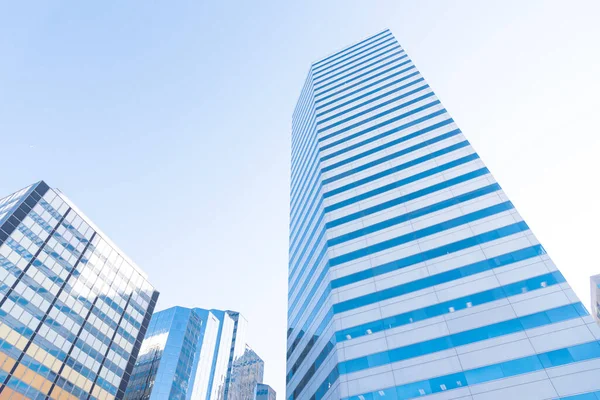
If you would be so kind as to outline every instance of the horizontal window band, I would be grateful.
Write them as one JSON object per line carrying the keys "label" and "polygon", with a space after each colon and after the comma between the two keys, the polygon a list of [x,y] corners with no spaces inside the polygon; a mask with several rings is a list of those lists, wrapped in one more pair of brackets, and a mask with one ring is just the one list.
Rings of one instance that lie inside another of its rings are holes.
{"label": "horizontal window band", "polygon": [[[388,350],[349,360],[339,363],[340,374],[346,374],[422,356],[499,337],[512,334],[577,318],[588,315],[582,303],[578,302],[535,313],[448,335]],[[539,285],[541,280],[537,278],[532,281]],[[553,279],[550,275],[543,278]]]}
{"label": "horizontal window band", "polygon": [[[379,292],[361,297],[362,298],[350,300],[339,305],[334,306],[334,311],[337,312],[336,306],[344,311],[344,307],[352,306],[352,309],[357,302],[361,306],[367,304],[365,299],[372,299],[372,302],[380,301],[382,296],[389,296],[390,293],[395,293],[399,290],[404,289],[393,288],[381,293]],[[466,194],[461,197],[450,199],[441,203],[447,203],[449,206],[481,196],[488,193],[492,193],[500,189],[499,185],[495,184]],[[323,269],[323,270],[313,286],[311,291],[306,298],[304,303],[291,324],[292,326],[296,324],[304,312],[323,280],[331,263]],[[313,275],[316,268],[321,262],[323,253],[321,254],[308,275],[299,293],[304,291],[311,276]],[[424,209],[418,210],[418,215],[424,215],[430,212],[434,212],[439,209],[437,204],[429,207],[426,212]],[[299,300],[300,296],[299,294],[288,311],[289,318]],[[414,218],[415,214],[409,213],[410,215],[401,216],[406,220]],[[413,233],[418,237],[420,231]],[[383,222],[392,225],[388,220]],[[420,230],[424,232],[427,228]]]}
{"label": "horizontal window band", "polygon": [[[458,135],[462,133],[458,128],[454,130],[421,142],[407,148],[388,154],[381,158],[371,161],[359,166],[331,177],[323,180],[323,184],[328,184],[355,174],[402,156],[409,154],[416,151]],[[427,155],[423,157],[430,157]],[[430,154],[436,154],[435,152]]]}
{"label": "horizontal window band", "polygon": [[377,53],[387,49],[401,49],[397,41],[393,40],[388,40],[377,44],[368,49],[364,52],[361,52],[360,57],[352,56],[353,60],[348,59],[346,63],[340,62],[337,68],[326,71],[322,71],[318,73],[313,73],[313,90],[316,96],[322,93],[329,91],[327,90],[319,92],[319,90],[328,85],[324,85],[317,87],[317,83],[326,80],[332,73],[351,66],[355,66],[365,59]]}
{"label": "horizontal window band", "polygon": [[[363,271],[344,277],[332,280],[322,296],[322,301],[318,302],[315,308],[320,310],[324,303],[324,299],[332,290],[345,285],[374,276],[408,267],[423,262],[430,260],[473,247],[529,230],[528,225],[522,221],[517,223],[493,230],[459,241],[391,262],[378,267],[372,268],[376,271]],[[288,358],[291,356],[305,332],[306,332],[313,321],[309,318],[304,325],[288,350]],[[317,331],[317,335],[331,321],[323,320]],[[333,315],[333,306],[328,313],[328,315]]]}
{"label": "horizontal window band", "polygon": [[[447,110],[444,109],[433,112],[433,113],[417,119],[398,127],[392,129],[344,148],[323,156],[321,158],[322,162],[341,155],[384,138],[393,134],[409,128],[423,122],[430,120],[443,114],[447,114]],[[454,121],[451,118],[446,119],[452,122]],[[403,137],[401,137],[395,140],[399,140]]]}
{"label": "horizontal window band", "polygon": [[[531,259],[546,254],[541,245],[535,245],[504,254],[423,278],[353,299],[338,303],[333,306],[335,313],[340,313],[367,305],[386,300],[458,280],[467,277],[473,276],[477,274]],[[497,288],[429,306],[345,329],[336,332],[336,341],[340,342],[402,326],[422,320],[446,314],[451,307],[455,311],[486,303],[495,297],[491,294],[496,293]]]}
{"label": "horizontal window band", "polygon": [[[423,88],[430,88],[424,81],[424,78],[421,77],[404,85],[369,99],[361,103],[343,110],[319,121],[318,124],[323,124],[348,113],[387,97],[420,83],[424,83]],[[342,105],[337,106],[320,114],[317,114],[317,118],[325,114],[356,101],[369,95],[370,94],[365,94]],[[383,88],[378,88],[378,89],[369,93],[372,94],[381,92]],[[384,102],[378,106],[383,106],[390,103]],[[417,75],[419,73],[414,73],[409,76],[410,77]],[[397,82],[407,79],[409,77],[396,81]],[[391,83],[385,86],[390,86],[395,83]]]}
{"label": "horizontal window band", "polygon": [[[429,92],[421,96],[395,106],[370,117],[364,118],[353,124],[326,135],[319,138],[319,141],[323,141],[339,135],[346,132],[395,112],[408,107],[426,99],[436,96],[433,92]],[[319,134],[338,126],[375,111],[385,106],[417,93],[427,88],[426,86],[422,86],[394,99],[388,101],[387,104],[378,105],[366,110],[364,110],[342,120],[322,128],[317,129]]]}
{"label": "horizontal window band", "polygon": [[401,269],[425,261],[489,242],[507,236],[524,231],[529,229],[526,222],[522,221],[480,234],[474,236],[432,249],[371,268],[336,279],[331,281],[331,287],[334,289]]}
{"label": "horizontal window band", "polygon": [[[434,159],[436,158],[470,146],[469,142],[465,140],[463,141],[407,162],[358,180],[328,191],[322,195],[325,199],[377,180],[401,171]],[[436,170],[442,171],[448,163],[445,164],[411,176],[392,183],[395,187],[399,187],[411,182],[421,179],[426,176],[434,175]],[[471,160],[478,157],[474,152],[470,155],[462,158],[469,157]],[[330,211],[326,207],[326,212]],[[389,185],[384,186],[389,188]]]}
{"label": "horizontal window band", "polygon": [[[376,205],[357,212],[331,221],[326,224],[326,228],[330,229],[366,216],[388,209],[393,207],[448,188],[489,174],[489,170],[486,168],[481,168],[445,181],[405,195]],[[361,197],[359,201],[365,199]]]}
{"label": "horizontal window band", "polygon": [[[600,341],[593,341],[523,357],[503,362],[472,369],[385,389],[381,389],[371,392],[345,398],[342,400],[371,400],[379,398],[383,392],[385,398],[398,399],[418,398],[419,397],[488,382],[539,371],[549,368],[558,367],[588,360],[600,358]],[[331,381],[327,381],[327,386],[331,385]]]}
{"label": "horizontal window band", "polygon": [[[314,109],[316,113],[317,118],[339,109],[353,103],[366,97],[371,96],[388,88],[416,76],[421,75],[414,65],[411,65],[403,69],[387,76],[365,85],[348,93],[342,95],[334,99],[322,104],[317,104],[320,102],[315,98],[315,105]],[[344,100],[345,101],[323,111],[323,109]],[[368,81],[371,79],[366,79],[363,83]],[[410,73],[407,75],[401,76],[406,73]],[[366,90],[371,89],[372,87],[373,89],[366,92]],[[392,79],[397,78],[399,79],[392,80]]]}
{"label": "horizontal window band", "polygon": [[[320,105],[315,105],[316,116],[317,118],[369,96],[382,91],[389,87],[400,83],[413,77],[420,75],[420,74],[413,65],[408,67],[382,79],[378,80],[328,102]],[[343,103],[342,103],[323,111],[318,111],[324,108],[349,98],[351,98]],[[389,80],[413,70],[415,71],[398,79],[391,81]],[[387,81],[388,82],[368,92],[364,91]],[[358,95],[361,92],[365,93]]]}
{"label": "horizontal window band", "polygon": [[[337,331],[329,342],[333,344],[349,340],[436,317],[456,311],[497,300],[493,294],[498,292],[496,288],[476,293],[418,309]],[[381,295],[377,301],[382,301],[397,297],[487,271],[507,266],[545,254],[544,248],[540,245],[535,245],[481,261],[418,280],[410,282],[388,289],[379,292]],[[363,303],[357,303],[355,308],[374,303],[369,300]],[[288,375],[288,382],[296,371],[292,369]],[[309,342],[301,354],[307,353],[307,347],[314,345]],[[323,359],[328,353],[325,347],[321,354]],[[332,308],[335,314],[335,307],[346,302],[335,304]],[[320,333],[316,332],[315,339],[319,337]],[[315,368],[319,367],[320,363],[315,363]],[[561,284],[562,280],[558,278],[557,282]],[[342,308],[341,312],[347,311]]]}
{"label": "horizontal window band", "polygon": [[431,205],[382,221],[378,223],[366,226],[363,228],[347,233],[328,240],[328,246],[335,246],[388,228],[444,209],[475,199],[497,191],[502,190],[498,184],[492,184],[482,188],[465,193]]}
{"label": "horizontal window band", "polygon": [[385,38],[393,37],[390,31],[387,29],[381,32],[363,40],[349,47],[335,53],[320,60],[319,60],[312,64],[312,69],[317,69],[322,68],[340,58],[351,54],[357,51],[362,48],[381,40]]}
{"label": "horizontal window band", "polygon": [[478,220],[482,219],[514,209],[513,203],[507,201],[479,210],[424,228],[387,240],[332,258],[329,261],[330,266],[334,267],[355,260],[408,243],[458,227],[465,225]]}
{"label": "horizontal window band", "polygon": [[405,54],[403,50],[396,42],[397,46],[385,46],[377,51],[386,50],[363,60],[358,63],[337,71],[331,75],[327,74],[327,76],[313,82],[313,89],[315,92],[349,77],[383,62],[391,58]]}
{"label": "horizontal window band", "polygon": [[[377,78],[379,78],[387,74],[390,74],[379,80],[381,82],[396,76],[398,76],[412,68],[410,67],[405,68],[399,71],[393,72],[401,67],[405,67],[413,62],[410,59],[406,61],[387,69],[372,75],[371,75],[360,81],[349,85],[343,85],[343,88],[340,90],[322,97],[316,96],[314,101],[316,105],[321,102],[332,98],[337,96],[349,90],[360,86]],[[360,90],[370,87],[369,85],[364,85]],[[318,110],[317,106],[314,110]],[[338,97],[342,99],[342,96]]]}
{"label": "horizontal window band", "polygon": [[600,400],[600,391],[596,391],[592,392],[589,392],[570,396],[562,397],[561,397],[556,400]]}
{"label": "horizontal window band", "polygon": [[[382,108],[399,101],[405,98],[423,91],[430,88],[426,83],[424,85],[395,97],[379,104],[374,105],[370,108],[360,111],[345,118],[318,129],[317,131],[319,134],[365,115],[376,111]],[[349,127],[350,130],[365,123],[367,123],[377,118],[406,107],[426,98],[434,96],[434,92],[430,92],[420,97],[401,104],[396,107],[390,109],[385,112],[362,120]],[[321,120],[318,125],[323,123]],[[405,86],[411,86],[411,84]],[[339,113],[343,115],[344,113]]]}
{"label": "horizontal window band", "polygon": [[[343,143],[361,136],[386,126],[433,107],[442,103],[438,99],[427,104],[417,107],[414,109],[369,127],[358,132],[354,133],[332,143],[330,143],[321,147],[321,151],[337,146]],[[387,115],[407,106],[414,104],[427,98],[435,95],[429,94],[421,98],[416,99],[377,115],[366,119],[362,122],[356,124],[330,134],[319,138],[318,141],[322,142],[329,139],[346,132],[363,124],[374,120],[383,116]]]}
{"label": "horizontal window band", "polygon": [[[534,277],[456,299],[408,312],[395,317],[389,317],[390,321],[396,323],[403,321],[398,326],[406,325],[448,314],[474,306],[522,294],[524,291],[529,292],[538,290],[565,282],[564,277],[556,271]],[[329,353],[337,343],[337,332],[324,347],[315,361],[297,386],[299,389],[302,383],[306,384],[322,364]],[[543,316],[530,317],[523,320],[523,324],[530,329],[540,322]],[[580,304],[569,311],[574,315],[570,318],[587,315],[585,308]],[[553,320],[552,324],[561,321],[561,310],[557,310],[545,316]],[[342,374],[356,371],[347,371],[349,367],[342,362],[338,364],[338,371]],[[374,364],[382,360],[376,356],[372,359],[368,356],[360,359],[367,359],[367,369],[370,361]],[[409,352],[398,351],[394,356],[399,357]],[[464,340],[464,336],[457,336],[456,343],[463,343],[459,340]],[[423,346],[416,346],[411,349],[417,351]],[[392,320],[398,317],[402,319]],[[412,355],[416,357],[420,355]]]}
{"label": "horizontal window band", "polygon": [[[329,165],[323,168],[322,169],[322,173],[327,172],[361,159],[368,156],[402,143],[451,124],[455,121],[451,119],[447,119],[409,134],[399,137],[398,139],[392,140],[383,144],[349,157],[345,159]],[[322,157],[321,162],[325,161]]]}

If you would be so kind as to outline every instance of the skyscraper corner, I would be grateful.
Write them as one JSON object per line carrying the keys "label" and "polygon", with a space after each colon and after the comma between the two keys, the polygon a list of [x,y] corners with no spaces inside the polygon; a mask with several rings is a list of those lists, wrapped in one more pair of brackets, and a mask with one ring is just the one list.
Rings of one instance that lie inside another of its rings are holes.
{"label": "skyscraper corner", "polygon": [[143,338],[159,294],[149,282],[147,276],[61,192],[40,181],[0,200],[0,343],[0,397],[26,399],[50,398],[55,399],[122,399]]}

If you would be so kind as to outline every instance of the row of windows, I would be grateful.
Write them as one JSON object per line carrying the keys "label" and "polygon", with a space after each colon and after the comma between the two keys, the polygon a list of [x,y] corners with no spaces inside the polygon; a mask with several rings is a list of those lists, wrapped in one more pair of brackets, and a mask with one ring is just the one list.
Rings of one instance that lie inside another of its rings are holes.
{"label": "row of windows", "polygon": [[[334,114],[322,119],[319,119],[319,124],[323,124],[351,112],[395,94],[422,82],[424,84],[423,88],[429,88],[429,85],[424,82],[424,78],[420,77],[418,72],[414,72],[406,76],[391,82],[374,90],[361,95],[346,102],[338,105],[327,110],[317,114],[317,118],[321,117],[364,98],[368,96],[368,99],[351,107],[346,108]],[[380,103],[377,107],[388,104],[401,98],[395,97],[397,98],[384,102],[386,103]],[[417,78],[406,84],[398,86],[400,83],[413,77]],[[394,86],[397,86],[386,92],[383,90]],[[372,95],[380,93],[379,95],[372,97]]]}
{"label": "row of windows", "polygon": [[[375,142],[379,141],[397,133],[413,127],[418,127],[418,125],[434,119],[443,115],[447,119],[444,119],[448,122],[441,125],[437,125],[440,121],[421,129],[429,129],[419,133],[426,133],[434,129],[448,124],[454,122],[451,118],[448,118],[447,111],[444,109],[439,109],[431,113],[412,120],[406,123],[365,139],[332,152],[321,157],[321,162],[323,162],[342,155],[346,153]],[[403,137],[412,138],[410,135],[419,135],[414,132],[408,135],[400,136],[394,140],[389,142],[390,146],[404,141]],[[387,143],[380,147],[381,151],[389,145]]]}
{"label": "row of windows", "polygon": [[327,241],[329,246],[335,246],[364,236],[369,235],[406,222],[415,219],[473,200],[479,199],[501,190],[499,184],[491,184],[469,192],[461,194],[415,210],[388,219],[338,236]]}
{"label": "row of windows", "polygon": [[[314,307],[311,315],[313,318],[308,318],[301,330],[300,333],[306,332],[313,322],[313,319],[326,301],[327,297],[331,290],[343,286],[386,273],[390,272],[453,253],[472,247],[529,230],[528,226],[524,222],[520,222],[487,232],[462,240],[419,253],[385,264],[333,280],[327,287],[324,293]],[[288,349],[288,358],[290,357],[300,340],[296,338]],[[360,303],[354,303],[352,308],[356,307],[360,307]],[[363,301],[368,304],[369,299],[366,297]],[[349,307],[347,305],[337,307]]]}
{"label": "row of windows", "polygon": [[312,75],[316,78],[325,75],[327,70],[330,70],[334,67],[340,68],[340,64],[346,63],[346,65],[356,61],[360,56],[369,51],[383,42],[387,42],[394,37],[388,31],[386,34],[375,35],[375,36],[340,52],[338,57],[330,56],[314,64],[311,68]]}
{"label": "row of windows", "polygon": [[[461,159],[433,169],[429,171],[390,185],[394,188],[404,185],[442,171],[456,166],[479,157],[475,154],[474,154]],[[294,256],[299,247],[292,254],[290,273],[290,277],[301,262],[294,263]],[[361,200],[371,195],[379,194],[385,190],[389,190],[388,186],[383,188],[376,189],[376,193],[367,193],[360,196]],[[339,203],[328,207],[324,210],[329,211],[341,206],[351,204],[348,200],[341,204]],[[333,221],[328,223],[328,227],[336,226],[338,224],[342,221]],[[316,215],[320,215],[322,220],[324,215],[316,212],[312,215],[310,225],[316,216]],[[364,216],[364,211],[362,211],[353,216],[357,218]],[[314,229],[309,241],[305,246],[305,252],[314,234]],[[399,168],[406,168],[412,166],[413,162],[407,164]],[[343,221],[345,222],[351,220],[351,216],[347,216]],[[302,241],[307,234],[308,231],[305,231],[302,237]],[[428,158],[433,158],[440,154],[435,154],[432,156],[428,156]],[[386,204],[389,206],[397,205],[395,204],[398,202]],[[317,200],[317,196],[314,197],[313,203]],[[451,183],[456,184],[453,180]],[[380,205],[377,210],[381,209]],[[445,151],[441,151],[443,155]],[[351,200],[358,200],[356,199],[348,199]],[[393,168],[392,171],[396,172]],[[454,132],[458,133],[459,131]],[[317,226],[315,228],[316,231]]]}
{"label": "row of windows", "polygon": [[[408,312],[340,331],[336,332],[322,350],[303,378],[296,386],[295,393],[298,394],[315,373],[331,351],[336,343],[365,335],[370,335],[377,332],[402,326],[433,318],[510,297],[556,285],[565,282],[564,277],[557,271],[499,287]],[[399,361],[403,355],[415,354],[422,349],[420,345],[390,353],[386,352],[379,355],[374,355],[341,364],[339,373],[350,373],[361,369],[374,367],[386,359]],[[573,306],[573,308],[565,310],[561,308],[548,314],[548,323],[554,323],[559,321],[561,317],[570,318],[587,315],[587,311],[581,306]],[[521,323],[514,323],[510,326],[521,326],[528,330],[536,324],[545,321],[544,316],[538,315],[531,317],[525,317]],[[288,374],[288,383],[303,360],[299,360]],[[452,345],[449,347],[460,345],[446,340],[440,339],[441,343],[435,342],[438,346],[443,343]],[[462,334],[456,337],[456,343],[462,343],[463,338]],[[510,333],[505,326],[503,331]],[[432,345],[429,349],[436,348]]]}
{"label": "row of windows", "polygon": [[[337,314],[378,302],[387,300],[468,277],[488,271],[496,270],[502,267],[510,266],[523,261],[532,260],[537,261],[537,258],[545,253],[541,245],[535,245],[440,273],[385,289],[336,304],[332,307]],[[445,314],[449,310],[455,311],[496,300],[504,293],[522,293],[524,289],[529,291],[541,287],[541,281],[548,285],[548,279],[518,282],[499,289],[493,289],[474,295],[458,298],[432,306],[373,321],[336,332],[336,338],[339,342],[394,328],[421,320]],[[551,282],[563,282],[562,276],[556,274],[549,277]]]}
{"label": "row of windows", "polygon": [[358,250],[353,251],[331,258],[329,262],[331,267],[356,260],[363,257],[383,251],[414,241],[465,225],[514,209],[513,204],[509,201],[500,203],[450,219],[443,222],[420,229],[368,246],[363,247]]}
{"label": "row of windows", "polygon": [[[337,77],[342,74],[362,66],[367,63],[389,52],[389,47],[393,45],[395,41],[393,37],[390,34],[389,36],[381,38],[372,42],[363,50],[335,64],[331,65],[324,70],[317,70],[320,68],[311,68],[311,74],[313,78],[313,86],[317,85],[324,86],[322,87],[332,84],[331,79]],[[328,73],[324,71],[329,69]],[[359,69],[364,70],[364,67]]]}
{"label": "row of windows", "polygon": [[[513,208],[511,202],[506,202],[481,210],[429,227],[362,249],[329,260],[327,266],[323,271],[313,286],[311,293],[313,295],[326,275],[327,270],[331,267],[337,265],[350,259],[358,258],[380,249],[394,246],[411,241],[415,240],[467,223],[499,213],[504,212]],[[428,252],[420,253],[395,262],[398,269],[412,265],[416,262],[421,262],[421,255],[427,256],[430,251],[434,255],[445,254],[438,249],[433,249]],[[336,283],[343,282],[344,285],[350,284],[366,278],[365,272],[361,271],[332,281],[331,288],[337,288]],[[308,305],[313,296],[309,295],[300,309],[295,318],[289,326],[294,327]],[[311,315],[314,317],[330,292],[330,287],[324,292]],[[349,305],[357,303],[363,305],[364,299],[360,298],[336,305],[341,310]],[[468,239],[467,244],[472,243],[477,244],[478,237],[477,236],[472,238]],[[307,325],[313,321],[310,316],[302,330],[308,329]],[[488,238],[495,238],[496,232],[488,233]],[[451,245],[442,248],[451,250],[456,251]],[[378,266],[365,271],[378,271]],[[479,237],[485,238],[485,234],[481,234]],[[510,232],[516,233],[509,229],[507,233]],[[462,249],[459,242],[458,248]],[[382,269],[387,270],[384,265]],[[308,278],[304,284],[307,284]]]}
{"label": "row of windows", "polygon": [[347,374],[370,368],[414,358],[441,351],[482,341],[560,322],[588,315],[583,305],[579,302],[524,316],[461,332],[381,352],[345,361],[338,364],[341,374]]}
{"label": "row of windows", "polygon": [[[331,90],[334,90],[340,86],[339,82],[348,83],[352,82],[389,65],[396,61],[400,60],[407,57],[404,52],[397,43],[391,42],[368,54],[358,63],[346,69],[338,69],[335,73],[320,81],[315,80],[313,83],[316,95],[320,95],[326,93]],[[393,59],[384,64],[381,63],[393,57]],[[325,89],[329,86],[336,84],[338,85]]]}
{"label": "row of windows", "polygon": [[[393,160],[435,144],[453,138],[460,140],[458,136],[462,132],[458,129],[441,134],[390,154],[387,154],[382,157],[325,179],[322,184],[328,184],[348,177],[352,175],[357,174],[381,164],[386,163]],[[397,172],[411,167],[450,152],[456,149],[465,147],[469,144],[465,140],[445,148],[405,162],[385,171],[357,181],[358,185],[370,182],[388,175],[387,171],[392,171]],[[329,197],[329,194],[324,197]]]}
{"label": "row of windows", "polygon": [[[372,113],[392,103],[399,103],[378,113],[359,120],[350,125],[346,125],[342,128],[323,136],[319,137],[319,143],[342,134],[386,116],[409,107],[430,98],[435,98],[435,94],[431,91],[401,103],[398,101],[418,93],[423,90],[428,89],[427,85],[420,88],[415,89],[386,102],[375,106],[369,109],[363,110],[356,113],[351,116],[319,129],[320,133],[351,121],[356,118]],[[407,117],[414,114],[414,110],[419,110],[419,107],[414,109],[373,126],[378,126],[374,129],[370,127],[359,132],[355,132],[355,134],[361,133],[355,136],[351,135],[347,137],[354,138],[380,128],[389,124]]]}
{"label": "row of windows", "polygon": [[600,342],[595,341],[512,360],[461,372],[403,385],[388,389],[381,390],[350,397],[342,400],[373,400],[383,398],[387,400],[392,399],[404,399],[428,395],[454,389],[537,371],[547,368],[557,367],[577,362],[593,359],[600,357]]}
{"label": "row of windows", "polygon": [[[327,88],[330,84],[330,83],[319,85],[313,80],[315,95],[317,98],[341,87],[344,87],[345,84],[350,83],[369,75],[391,64],[390,62],[376,66],[370,70],[357,75],[353,73],[349,73],[344,80],[344,82],[338,83],[341,79],[336,80],[335,85]],[[394,40],[390,40],[382,46],[364,55],[363,57],[368,57],[376,54],[381,56],[388,52],[395,50],[400,49],[399,44]]]}
{"label": "row of windows", "polygon": [[[416,70],[416,66],[412,65],[399,72],[394,73],[361,87],[358,89],[345,94],[326,103],[316,105],[317,117],[321,116],[369,96],[388,88],[389,87],[399,83],[414,76],[419,75],[418,71],[411,72],[411,71]],[[412,73],[397,80],[392,81],[382,85],[381,84],[391,79],[399,76],[407,71]],[[340,104],[338,104],[323,111],[323,109],[348,98],[350,99]],[[359,95],[359,93],[372,88],[376,88],[370,91]],[[363,83],[370,81],[368,77],[360,83]]]}
{"label": "row of windows", "polygon": [[[339,225],[370,214],[384,210],[429,194],[458,184],[477,177],[487,174],[488,170],[484,168],[480,169],[429,187],[420,190],[363,210],[328,222],[326,227],[331,228]],[[479,158],[474,154],[447,164],[417,175],[415,178],[410,178],[390,185],[396,187],[402,186],[413,181],[445,170],[445,169]],[[298,274],[295,281],[291,286],[290,295],[294,290],[302,274]],[[306,265],[298,263],[290,265],[290,279],[298,265]],[[360,199],[373,194],[368,192],[360,196]],[[315,250],[313,245],[313,251],[308,258],[310,260]],[[388,188],[375,189],[380,192]],[[324,218],[322,212],[320,221]],[[337,206],[335,204],[327,208]],[[311,240],[315,232],[311,234]],[[323,230],[320,235],[323,236]],[[319,227],[316,225],[315,230]],[[305,236],[307,232],[302,235]]]}
{"label": "row of windows", "polygon": [[[323,96],[315,96],[316,109],[319,109],[318,104],[327,100],[334,99],[336,101],[344,97],[343,94],[347,92],[349,89],[360,88],[359,90],[364,90],[384,81],[398,76],[403,72],[399,72],[395,71],[400,67],[405,66],[412,63],[412,61],[408,60],[401,63],[374,74],[368,73],[369,74],[364,74],[365,78],[357,82],[346,85],[342,84],[337,86],[336,89],[341,88],[340,90]],[[389,62],[385,66],[389,66]]]}
{"label": "row of windows", "polygon": [[[330,229],[344,224],[394,207],[458,185],[463,183],[468,182],[489,174],[489,170],[484,167],[460,175],[429,186],[380,203],[373,206],[364,208],[359,212],[352,213],[327,222],[326,228]],[[434,175],[452,168],[470,163],[479,159],[476,153],[472,154],[423,172],[406,179],[400,180],[388,185],[366,192],[362,194],[337,203],[327,207],[325,211],[331,211],[382,193],[388,190],[392,190]]]}

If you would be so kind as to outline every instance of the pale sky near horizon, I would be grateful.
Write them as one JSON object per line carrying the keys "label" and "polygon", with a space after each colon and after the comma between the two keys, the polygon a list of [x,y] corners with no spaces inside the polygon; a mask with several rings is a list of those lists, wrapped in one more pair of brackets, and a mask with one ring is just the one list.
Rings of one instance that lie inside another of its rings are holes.
{"label": "pale sky near horizon", "polygon": [[249,320],[249,343],[266,362],[265,380],[284,398],[287,296],[287,264],[291,114],[311,62],[386,28],[393,32],[585,304],[589,304],[589,276],[600,272],[600,263],[595,253],[600,223],[598,176],[600,169],[600,130],[597,118],[600,107],[600,1],[552,1],[548,0],[372,1],[179,1],[175,2],[67,1],[32,2],[0,0],[0,133],[3,164],[0,197],[41,179],[64,192],[147,273],[161,294],[158,310],[175,305],[238,310]]}

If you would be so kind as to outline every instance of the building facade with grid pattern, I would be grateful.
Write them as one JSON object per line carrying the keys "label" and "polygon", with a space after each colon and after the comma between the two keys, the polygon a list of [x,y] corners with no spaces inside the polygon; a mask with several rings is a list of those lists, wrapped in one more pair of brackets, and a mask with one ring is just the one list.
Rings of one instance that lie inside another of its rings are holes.
{"label": "building facade with grid pattern", "polygon": [[159,294],[148,281],[147,276],[120,250],[63,194],[40,181],[0,201],[0,399],[122,399],[143,338]]}
{"label": "building facade with grid pattern", "polygon": [[435,399],[579,399],[571,396],[595,396],[600,387],[600,331],[553,262],[391,32],[386,30],[312,64],[292,117],[292,144],[287,363],[287,400],[330,399],[359,400],[428,398]]}

